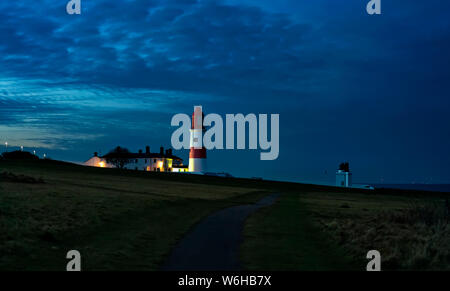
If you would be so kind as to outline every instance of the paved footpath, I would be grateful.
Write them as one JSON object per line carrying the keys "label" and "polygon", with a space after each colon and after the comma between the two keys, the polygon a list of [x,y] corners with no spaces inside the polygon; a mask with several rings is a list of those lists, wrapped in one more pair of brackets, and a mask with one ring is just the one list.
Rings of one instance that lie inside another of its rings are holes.
{"label": "paved footpath", "polygon": [[242,232],[245,220],[248,216],[259,208],[273,204],[280,194],[272,194],[262,199],[254,204],[236,206],[219,211],[207,217],[203,220],[179,242],[161,268],[162,270],[185,271],[189,271],[196,270],[200,271],[229,270],[241,270],[239,258],[239,247],[242,241]]}

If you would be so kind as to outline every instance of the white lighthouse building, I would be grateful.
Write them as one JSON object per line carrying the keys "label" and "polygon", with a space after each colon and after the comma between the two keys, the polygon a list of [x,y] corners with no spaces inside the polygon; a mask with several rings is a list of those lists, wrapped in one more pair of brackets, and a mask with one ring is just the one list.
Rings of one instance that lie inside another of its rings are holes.
{"label": "white lighthouse building", "polygon": [[341,163],[336,173],[336,186],[341,187],[351,187],[352,185],[352,175],[349,169],[349,163],[345,162],[347,163]]}
{"label": "white lighthouse building", "polygon": [[192,124],[190,132],[190,144],[189,167],[189,172],[198,173],[204,173],[206,170],[206,149],[203,144],[203,134],[205,130],[203,125],[203,121],[204,115],[202,111],[202,106],[194,106],[194,112],[192,118]]}

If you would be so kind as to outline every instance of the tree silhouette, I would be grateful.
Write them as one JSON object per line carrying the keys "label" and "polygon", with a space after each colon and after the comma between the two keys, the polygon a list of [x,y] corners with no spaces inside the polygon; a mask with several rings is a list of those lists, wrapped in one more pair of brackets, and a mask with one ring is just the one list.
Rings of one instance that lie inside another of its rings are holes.
{"label": "tree silhouette", "polygon": [[128,149],[118,146],[113,150],[111,151],[106,155],[104,157],[107,163],[113,165],[117,168],[122,169],[124,168],[126,164],[130,163],[130,152]]}

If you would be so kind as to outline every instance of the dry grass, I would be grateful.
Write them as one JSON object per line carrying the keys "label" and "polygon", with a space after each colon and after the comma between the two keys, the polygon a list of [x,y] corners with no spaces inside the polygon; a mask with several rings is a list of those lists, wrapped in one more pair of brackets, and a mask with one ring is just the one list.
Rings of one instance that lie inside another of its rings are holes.
{"label": "dry grass", "polygon": [[298,191],[284,193],[277,204],[261,210],[249,218],[244,229],[245,240],[242,249],[242,257],[248,269],[253,270],[334,270],[351,269],[364,271],[368,262],[366,255],[369,250],[378,250],[381,254],[383,270],[450,270],[450,230],[448,213],[445,209],[444,196],[407,194],[404,190],[399,196],[395,191],[357,193],[353,192],[329,192],[325,191],[305,192]]}
{"label": "dry grass", "polygon": [[[343,208],[341,203],[335,205],[341,209],[315,214],[324,230],[331,233],[340,246],[349,251],[357,261],[363,265],[365,256],[368,250],[375,249],[381,252],[382,258],[382,268],[386,270],[450,270],[450,233],[449,216],[445,209],[444,201],[440,200],[429,201],[425,199],[409,201],[390,201],[385,197],[381,201],[387,204],[391,202],[396,208],[374,207],[372,197],[356,197],[353,203],[346,203],[348,209]],[[329,196],[326,203],[330,204]]]}

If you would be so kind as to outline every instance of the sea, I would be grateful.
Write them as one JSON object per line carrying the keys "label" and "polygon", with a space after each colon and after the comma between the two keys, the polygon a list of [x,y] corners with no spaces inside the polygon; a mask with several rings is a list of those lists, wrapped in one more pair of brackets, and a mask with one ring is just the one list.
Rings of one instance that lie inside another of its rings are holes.
{"label": "sea", "polygon": [[395,189],[414,190],[430,191],[441,192],[450,192],[450,184],[369,184],[372,186],[376,188],[376,189],[385,188]]}

